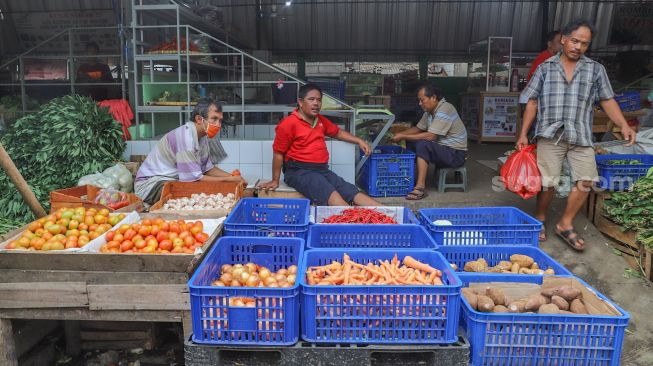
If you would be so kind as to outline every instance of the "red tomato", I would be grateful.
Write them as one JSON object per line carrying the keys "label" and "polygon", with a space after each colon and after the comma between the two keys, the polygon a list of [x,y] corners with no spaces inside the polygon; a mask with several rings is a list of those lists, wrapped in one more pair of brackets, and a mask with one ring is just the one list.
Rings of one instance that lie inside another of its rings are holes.
{"label": "red tomato", "polygon": [[160,242],[169,238],[168,232],[164,231],[159,231],[157,235],[156,236],[156,240]]}
{"label": "red tomato", "polygon": [[164,250],[169,251],[173,249],[173,245],[171,241],[166,239],[166,240],[161,241],[159,244],[159,248],[162,250]]}

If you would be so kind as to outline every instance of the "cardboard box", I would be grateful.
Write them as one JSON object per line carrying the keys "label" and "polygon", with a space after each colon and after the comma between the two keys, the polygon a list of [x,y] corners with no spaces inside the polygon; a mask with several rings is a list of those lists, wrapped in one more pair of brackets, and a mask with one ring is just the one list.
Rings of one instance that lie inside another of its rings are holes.
{"label": "cardboard box", "polygon": [[[168,215],[173,214],[184,217],[192,216],[195,217],[204,217],[217,218],[226,216],[240,199],[243,193],[243,188],[241,184],[233,182],[184,182],[172,181],[165,183],[162,191],[160,200],[153,205],[150,209],[150,213],[160,213]],[[171,199],[190,197],[196,193],[216,194],[221,192],[224,196],[232,192],[235,196],[234,206],[229,209],[201,210],[164,210],[163,207],[165,203]]]}
{"label": "cardboard box", "polygon": [[50,202],[51,206],[50,213],[54,212],[60,208],[65,207],[71,208],[78,207],[103,209],[105,208],[112,212],[130,212],[134,211],[139,212],[143,212],[143,201],[136,195],[132,193],[128,194],[129,205],[116,210],[114,210],[104,205],[98,204],[94,202],[101,189],[101,188],[90,185],[80,186],[57,190],[50,192]]}

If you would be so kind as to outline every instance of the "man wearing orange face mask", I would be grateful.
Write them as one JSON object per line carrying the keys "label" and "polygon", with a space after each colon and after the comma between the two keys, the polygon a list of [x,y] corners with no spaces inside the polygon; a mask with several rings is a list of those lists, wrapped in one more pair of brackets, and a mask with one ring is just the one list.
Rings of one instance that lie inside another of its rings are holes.
{"label": "man wearing orange face mask", "polygon": [[240,176],[233,176],[213,165],[210,158],[209,143],[208,139],[216,137],[220,130],[223,114],[221,105],[209,98],[201,98],[191,114],[193,120],[169,132],[161,139],[138,170],[135,183],[135,193],[146,203],[151,205],[159,200],[164,183],[168,181],[180,181],[184,182],[203,181],[239,182],[245,185],[248,183]]}

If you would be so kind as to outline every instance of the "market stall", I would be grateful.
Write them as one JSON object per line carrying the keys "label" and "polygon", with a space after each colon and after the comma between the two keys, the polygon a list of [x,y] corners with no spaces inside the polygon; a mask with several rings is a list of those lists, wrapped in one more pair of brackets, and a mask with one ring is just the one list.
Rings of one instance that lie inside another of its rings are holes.
{"label": "market stall", "polygon": [[512,37],[489,37],[470,46],[470,56],[468,84],[468,93],[463,94],[461,100],[461,118],[465,124],[470,138],[478,142],[512,142],[516,141],[521,125],[521,113],[519,101],[519,94],[512,85],[511,78],[515,78],[512,67]]}

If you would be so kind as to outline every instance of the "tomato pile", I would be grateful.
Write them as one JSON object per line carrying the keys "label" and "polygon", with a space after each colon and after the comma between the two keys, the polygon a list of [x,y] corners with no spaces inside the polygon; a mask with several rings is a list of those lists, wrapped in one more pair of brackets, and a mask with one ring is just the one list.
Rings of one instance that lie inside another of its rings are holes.
{"label": "tomato pile", "polygon": [[105,253],[132,253],[155,254],[193,254],[196,248],[200,248],[208,240],[209,235],[203,231],[203,225],[201,221],[187,222],[183,220],[171,221],[166,221],[160,218],[142,220],[141,222],[132,224],[124,224],[115,230],[107,231],[106,236],[107,243],[101,247],[100,252]]}
{"label": "tomato pile", "polygon": [[91,241],[109,230],[125,217],[125,214],[111,215],[108,209],[101,209],[78,207],[76,208],[62,208],[51,214],[37,220],[29,224],[27,230],[22,233],[20,238],[9,243],[5,249],[49,251],[83,247]]}

